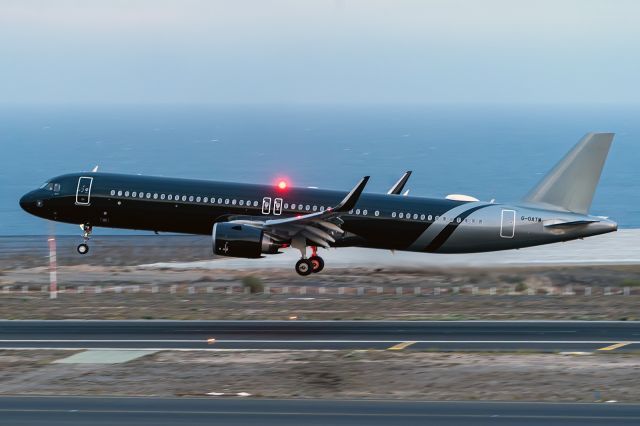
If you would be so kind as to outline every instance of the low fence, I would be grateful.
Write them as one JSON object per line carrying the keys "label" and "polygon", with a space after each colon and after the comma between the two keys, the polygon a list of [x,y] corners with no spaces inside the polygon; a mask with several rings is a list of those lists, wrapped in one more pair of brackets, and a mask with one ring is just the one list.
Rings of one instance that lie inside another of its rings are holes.
{"label": "low fence", "polygon": [[[640,295],[640,287],[579,287],[567,286],[562,288],[554,287],[520,289],[516,286],[508,288],[504,287],[490,287],[464,286],[460,287],[382,286],[375,287],[369,286],[273,286],[265,285],[262,291],[254,294],[263,296],[282,295],[303,297],[342,296],[425,296],[433,297],[457,295],[508,296],[609,296],[620,295],[625,296]],[[149,284],[145,285],[72,286],[60,286],[56,289],[58,294],[97,295],[103,294],[134,293],[196,295],[194,294],[233,295],[251,294],[250,288],[238,285],[224,286],[184,285],[157,285]],[[0,290],[0,294],[19,294],[50,293],[49,285],[36,286],[32,285],[3,285]]]}

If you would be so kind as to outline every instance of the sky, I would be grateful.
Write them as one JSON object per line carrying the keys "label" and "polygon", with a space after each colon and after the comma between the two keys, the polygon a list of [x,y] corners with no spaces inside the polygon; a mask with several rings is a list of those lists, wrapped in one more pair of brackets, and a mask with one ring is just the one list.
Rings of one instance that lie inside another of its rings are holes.
{"label": "sky", "polygon": [[379,103],[640,103],[640,65],[640,2],[633,0],[482,0],[303,0],[174,0],[0,0],[0,104],[110,104]]}

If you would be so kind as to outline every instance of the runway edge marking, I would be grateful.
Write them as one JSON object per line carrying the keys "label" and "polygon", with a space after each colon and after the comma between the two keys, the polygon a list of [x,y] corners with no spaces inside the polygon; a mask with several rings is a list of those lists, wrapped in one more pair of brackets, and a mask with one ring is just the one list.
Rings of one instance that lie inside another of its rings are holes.
{"label": "runway edge marking", "polygon": [[407,341],[392,346],[387,349],[389,350],[393,350],[395,351],[402,350],[418,342],[414,341]]}

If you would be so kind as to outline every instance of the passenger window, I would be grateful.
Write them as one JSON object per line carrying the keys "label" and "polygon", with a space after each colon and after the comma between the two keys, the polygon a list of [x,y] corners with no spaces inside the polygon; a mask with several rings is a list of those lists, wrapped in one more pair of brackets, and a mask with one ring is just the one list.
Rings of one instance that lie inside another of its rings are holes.
{"label": "passenger window", "polygon": [[197,197],[196,200],[196,202],[199,202],[197,203],[201,202],[201,197]]}
{"label": "passenger window", "polygon": [[119,197],[122,196],[122,192],[120,189],[117,193],[117,194]]}
{"label": "passenger window", "polygon": [[184,201],[182,202],[187,201],[187,196],[183,195],[181,198],[181,200]]}
{"label": "passenger window", "polygon": [[149,199],[151,198],[151,193],[146,193],[146,198]]}
{"label": "passenger window", "polygon": [[161,194],[160,196],[161,200],[165,200],[166,196],[165,194]]}
{"label": "passenger window", "polygon": [[130,193],[128,192],[130,191],[125,191],[124,196],[127,197],[128,197]]}
{"label": "passenger window", "polygon": [[111,190],[110,193],[111,196],[114,196],[116,192],[115,190]]}
{"label": "passenger window", "polygon": [[379,216],[379,212],[377,209],[374,213],[374,216],[378,217]]}
{"label": "passenger window", "polygon": [[418,219],[418,214],[413,214],[413,219],[416,220]]}
{"label": "passenger window", "polygon": [[253,201],[253,205],[254,207],[258,207],[258,201]]}
{"label": "passenger window", "polygon": [[218,204],[222,204],[222,198],[218,198],[217,202]]}
{"label": "passenger window", "polygon": [[237,204],[237,200],[235,199],[232,200],[232,205],[236,205]]}
{"label": "passenger window", "polygon": [[394,218],[396,217],[396,212],[392,212],[392,216],[391,214],[392,218]]}
{"label": "passenger window", "polygon": [[173,198],[173,195],[169,194],[168,196],[168,200],[170,200],[170,202]]}
{"label": "passenger window", "polygon": [[423,214],[421,214],[420,217],[421,220],[424,220],[425,219],[425,215]]}
{"label": "passenger window", "polygon": [[203,201],[204,203],[208,203],[208,197],[204,197]]}
{"label": "passenger window", "polygon": [[137,193],[135,190],[132,194],[133,199],[134,198],[137,198]]}
{"label": "passenger window", "polygon": [[363,215],[365,215],[366,216],[368,212],[367,212],[366,208],[364,211],[363,209]]}
{"label": "passenger window", "polygon": [[309,211],[310,209],[310,205],[306,205],[305,208],[306,211]]}
{"label": "passenger window", "polygon": [[404,216],[404,214],[403,213],[399,213],[399,218],[403,218]]}
{"label": "passenger window", "polygon": [[193,196],[189,196],[188,200],[190,201],[188,202],[193,202],[194,201],[194,197]]}
{"label": "passenger window", "polygon": [[432,215],[428,215],[427,219],[429,220],[427,221],[432,221],[433,217],[432,219]]}
{"label": "passenger window", "polygon": [[225,199],[224,204],[228,205],[229,203],[229,199],[227,199],[229,198]]}
{"label": "passenger window", "polygon": [[240,200],[239,203],[240,206],[243,206],[244,204],[244,200]]}
{"label": "passenger window", "polygon": [[325,210],[325,207],[324,206],[320,206],[320,210],[321,212]]}
{"label": "passenger window", "polygon": [[356,209],[355,213],[357,214],[355,215],[359,215],[360,213],[360,209]]}
{"label": "passenger window", "polygon": [[156,193],[153,194],[153,199],[158,199],[158,194]]}
{"label": "passenger window", "polygon": [[318,209],[317,205],[314,205],[312,209],[313,209],[314,212],[318,210]]}
{"label": "passenger window", "polygon": [[289,208],[289,204],[287,203],[285,203],[284,206],[285,209],[288,209]]}

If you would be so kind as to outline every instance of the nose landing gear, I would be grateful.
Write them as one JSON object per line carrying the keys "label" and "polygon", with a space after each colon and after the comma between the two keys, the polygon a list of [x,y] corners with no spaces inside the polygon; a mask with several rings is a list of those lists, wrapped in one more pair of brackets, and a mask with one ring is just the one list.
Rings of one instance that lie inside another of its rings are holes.
{"label": "nose landing gear", "polygon": [[88,242],[90,238],[90,236],[92,232],[92,226],[88,224],[85,224],[80,226],[83,230],[83,243],[79,244],[77,247],[77,252],[82,255],[88,253],[89,249]]}

